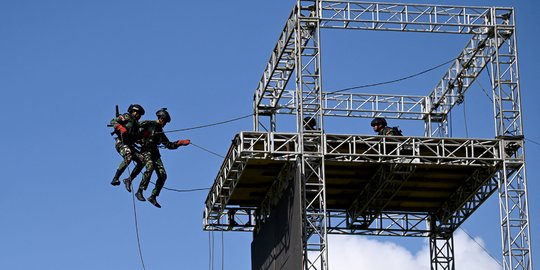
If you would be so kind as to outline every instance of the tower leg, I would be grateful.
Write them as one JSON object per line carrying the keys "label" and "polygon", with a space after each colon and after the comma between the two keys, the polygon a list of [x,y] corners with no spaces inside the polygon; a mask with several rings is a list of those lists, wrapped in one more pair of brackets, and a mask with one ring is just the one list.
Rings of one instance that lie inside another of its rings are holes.
{"label": "tower leg", "polygon": [[436,234],[430,235],[430,244],[431,270],[455,270],[454,255],[454,249],[453,234],[443,236]]}
{"label": "tower leg", "polygon": [[[295,32],[296,89],[297,103],[297,128],[300,138],[300,154],[297,160],[298,175],[300,180],[300,188],[302,196],[302,226],[303,270],[328,270],[326,194],[325,181],[323,143],[323,124],[320,40],[320,24],[321,0],[297,0],[297,18]],[[319,129],[313,130],[309,124],[314,120]],[[309,121],[304,121],[304,117],[308,117]]]}
{"label": "tower leg", "polygon": [[516,21],[513,17],[508,17],[506,22],[495,27],[492,45],[493,52],[491,61],[494,113],[495,118],[496,136],[502,140],[504,151],[503,156],[504,166],[498,174],[499,184],[499,198],[502,242],[503,270],[533,270],[532,261],[527,186],[524,151],[524,143],[519,75],[518,55],[516,43],[515,27],[507,24],[508,20]]}

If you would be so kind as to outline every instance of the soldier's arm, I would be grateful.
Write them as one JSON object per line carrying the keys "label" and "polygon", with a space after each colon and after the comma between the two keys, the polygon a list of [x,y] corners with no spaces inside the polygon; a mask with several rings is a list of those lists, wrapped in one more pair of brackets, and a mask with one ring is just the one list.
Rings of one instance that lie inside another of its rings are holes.
{"label": "soldier's arm", "polygon": [[128,131],[126,129],[125,127],[126,123],[130,120],[129,115],[127,115],[127,113],[114,118],[110,121],[110,125],[115,129],[115,133],[118,135],[122,134]]}
{"label": "soldier's arm", "polygon": [[173,142],[170,142],[168,138],[167,138],[165,134],[161,134],[163,135],[162,139],[162,143],[164,144],[166,148],[171,149],[176,149],[180,147],[181,146],[186,146],[190,144],[191,143],[189,139],[178,140]]}
{"label": "soldier's arm", "polygon": [[117,117],[113,119],[116,123],[123,125],[127,124],[131,119],[131,117],[128,113],[124,113],[124,114]]}
{"label": "soldier's arm", "polygon": [[161,143],[168,149],[177,149],[180,145],[175,142],[171,142],[165,134],[166,133],[162,133],[160,134],[161,138]]}
{"label": "soldier's arm", "polygon": [[151,121],[144,121],[139,124],[138,139],[141,140],[149,139],[153,134],[152,123]]}

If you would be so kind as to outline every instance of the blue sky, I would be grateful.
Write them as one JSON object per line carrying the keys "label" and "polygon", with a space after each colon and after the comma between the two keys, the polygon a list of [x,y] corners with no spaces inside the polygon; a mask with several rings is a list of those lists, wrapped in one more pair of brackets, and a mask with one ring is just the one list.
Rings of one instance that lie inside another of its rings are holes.
{"label": "blue sky", "polygon": [[[142,119],[154,119],[154,111],[167,106],[173,119],[166,129],[179,129],[226,120],[251,113],[253,93],[294,1],[169,1],[42,1],[0,1],[0,111],[7,120],[0,135],[3,144],[1,161],[3,190],[0,199],[0,269],[141,269],[136,240],[132,196],[121,187],[113,187],[109,183],[121,159],[116,153],[106,124],[114,115],[114,107],[117,103],[123,112],[130,103],[141,103],[148,112]],[[327,91],[400,78],[437,65],[457,56],[464,46],[468,36],[352,31],[323,31],[323,87]],[[177,193],[164,190],[159,199],[164,208],[158,209],[147,203],[136,203],[143,255],[147,269],[209,269],[209,233],[202,230],[202,211],[207,192]],[[540,187],[538,167],[540,143],[538,76],[537,65],[540,61],[537,49],[538,4],[532,1],[483,1],[474,1],[475,5],[516,6],[519,55],[525,136],[531,140],[526,145],[532,242],[533,250],[537,243],[539,201],[535,196]],[[165,186],[178,189],[209,187],[213,182],[222,160],[191,145],[174,151],[163,150],[163,158],[169,177]],[[463,114],[463,105],[457,108],[452,119],[454,136],[493,138],[492,108],[480,85],[474,85],[466,94],[467,129]],[[463,225],[468,233],[479,240],[496,259],[501,260],[498,200],[493,196]],[[196,144],[225,155],[233,136],[240,131],[252,130],[252,120],[245,119],[228,125],[169,134],[171,140],[189,138]],[[251,233],[224,233],[225,269],[249,269]],[[371,93],[427,94],[445,72],[444,68],[402,83],[361,91]],[[327,133],[371,134],[368,118],[327,120]],[[420,240],[384,238],[374,243],[383,245],[390,241],[414,254],[422,251],[424,243]],[[397,122],[407,135],[423,134],[420,123]],[[215,233],[215,269],[221,269],[221,233]],[[279,117],[285,130],[293,122],[291,117]],[[489,91],[488,78],[484,73],[479,82]],[[447,1],[448,4],[466,4],[471,1]],[[477,244],[463,240],[468,246]]]}

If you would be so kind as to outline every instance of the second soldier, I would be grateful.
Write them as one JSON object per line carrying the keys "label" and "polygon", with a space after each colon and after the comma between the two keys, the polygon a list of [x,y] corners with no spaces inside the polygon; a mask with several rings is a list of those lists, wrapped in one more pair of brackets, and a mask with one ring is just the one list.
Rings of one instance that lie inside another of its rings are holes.
{"label": "second soldier", "polygon": [[[160,155],[159,146],[162,145],[168,149],[176,149],[182,146],[186,146],[190,144],[190,140],[188,139],[171,142],[167,137],[163,131],[164,126],[172,120],[166,108],[162,108],[156,112],[157,120],[153,121],[143,121],[140,126],[141,146],[141,151],[146,169],[144,173],[137,192],[135,194],[136,198],[141,201],[146,201],[143,193],[148,187],[152,173],[155,171],[157,175],[156,183],[151,195],[148,197],[148,201],[158,208],[162,207],[157,201],[157,197],[159,196],[167,178],[167,174]],[[131,193],[131,186],[132,178],[123,180],[127,190]]]}

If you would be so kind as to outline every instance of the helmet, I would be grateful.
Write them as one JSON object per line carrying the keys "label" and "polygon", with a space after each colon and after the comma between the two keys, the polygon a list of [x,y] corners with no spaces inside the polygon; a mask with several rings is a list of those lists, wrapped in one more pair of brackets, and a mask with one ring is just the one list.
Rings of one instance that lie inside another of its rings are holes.
{"label": "helmet", "polygon": [[156,112],[156,116],[157,116],[159,120],[160,118],[164,119],[166,123],[170,122],[171,120],[171,118],[168,112],[167,113],[167,108],[162,108]]}
{"label": "helmet", "polygon": [[371,122],[371,125],[372,127],[376,125],[382,125],[384,127],[388,126],[387,125],[387,123],[385,119],[380,117],[376,117],[378,118],[374,118]]}
{"label": "helmet", "polygon": [[128,109],[128,111],[130,114],[135,111],[139,112],[139,113],[141,116],[145,114],[145,110],[144,109],[141,105],[137,104],[131,104]]}
{"label": "helmet", "polygon": [[306,117],[303,120],[303,124],[309,129],[314,130],[316,125],[316,120],[314,118]]}

